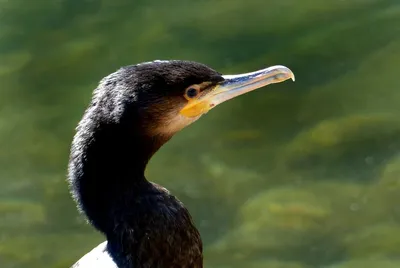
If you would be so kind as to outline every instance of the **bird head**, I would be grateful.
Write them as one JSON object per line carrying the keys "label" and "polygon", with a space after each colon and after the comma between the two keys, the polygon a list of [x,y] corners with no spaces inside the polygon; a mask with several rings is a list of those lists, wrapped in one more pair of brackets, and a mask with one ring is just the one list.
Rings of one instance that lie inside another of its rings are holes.
{"label": "bird head", "polygon": [[106,102],[103,106],[108,114],[121,118],[125,114],[135,114],[137,119],[141,124],[142,129],[151,135],[163,135],[170,136],[187,126],[218,105],[222,103],[256,89],[270,84],[282,82],[288,79],[294,80],[294,75],[292,71],[284,66],[277,65],[253,72],[234,75],[224,75],[203,64],[189,61],[172,60],[170,61],[153,61],[125,67],[104,78],[101,82],[96,95],[99,103],[102,99]]}

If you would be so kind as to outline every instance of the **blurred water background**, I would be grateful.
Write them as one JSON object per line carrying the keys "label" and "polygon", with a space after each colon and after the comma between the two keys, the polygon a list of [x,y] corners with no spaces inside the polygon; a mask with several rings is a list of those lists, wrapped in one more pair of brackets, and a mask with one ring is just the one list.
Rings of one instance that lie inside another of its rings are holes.
{"label": "blurred water background", "polygon": [[276,64],[286,65],[296,73],[296,81],[272,85],[219,106],[195,124],[178,134],[152,159],[147,174],[149,179],[166,187],[188,206],[202,234],[205,250],[205,267],[300,268],[400,268],[400,2],[396,0],[246,0],[155,1],[107,0],[0,0],[0,268],[68,267],[103,240],[102,236],[86,224],[69,195],[65,179],[70,143],[76,126],[99,79],[123,65],[158,59],[183,59],[203,62],[223,73],[241,73]]}

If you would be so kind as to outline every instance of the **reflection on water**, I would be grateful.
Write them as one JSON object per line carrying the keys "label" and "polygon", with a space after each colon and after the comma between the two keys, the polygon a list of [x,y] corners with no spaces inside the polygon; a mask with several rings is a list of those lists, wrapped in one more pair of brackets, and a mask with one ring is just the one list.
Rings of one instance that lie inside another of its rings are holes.
{"label": "reflection on water", "polygon": [[0,263],[2,268],[37,267],[67,267],[104,239],[80,217],[69,194],[65,180],[69,149],[75,126],[87,104],[93,89],[100,78],[123,65],[156,59],[187,59],[203,62],[225,73],[245,72],[275,64],[284,64],[296,73],[296,83],[278,84],[247,95],[218,107],[194,125],[175,136],[153,159],[147,172],[150,179],[167,187],[187,205],[194,217],[204,239],[206,267],[335,268],[400,267],[400,213],[398,204],[400,191],[400,96],[398,74],[400,55],[400,6],[397,0],[257,1],[164,1],[91,0],[31,1],[0,1],[0,147]]}

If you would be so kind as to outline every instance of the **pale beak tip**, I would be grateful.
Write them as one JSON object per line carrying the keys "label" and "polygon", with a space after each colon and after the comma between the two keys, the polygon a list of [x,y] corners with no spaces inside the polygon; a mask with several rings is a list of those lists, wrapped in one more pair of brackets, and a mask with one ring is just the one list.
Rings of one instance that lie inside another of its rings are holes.
{"label": "pale beak tip", "polygon": [[285,80],[287,79],[291,79],[294,83],[295,79],[295,76],[293,72],[293,71],[288,68],[284,66],[281,65],[277,67],[283,68],[282,72],[283,72],[286,78]]}

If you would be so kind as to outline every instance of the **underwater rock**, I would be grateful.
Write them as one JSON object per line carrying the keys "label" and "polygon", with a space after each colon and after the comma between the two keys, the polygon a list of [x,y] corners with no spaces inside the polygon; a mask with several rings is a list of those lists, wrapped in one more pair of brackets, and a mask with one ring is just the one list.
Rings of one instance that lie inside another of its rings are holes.
{"label": "underwater rock", "polygon": [[340,264],[336,264],[331,266],[326,267],[328,268],[396,268],[400,267],[400,261],[396,260],[384,259],[354,259],[356,260],[351,260],[344,262]]}
{"label": "underwater rock", "polygon": [[0,76],[7,75],[20,71],[32,58],[32,56],[28,51],[18,50],[13,52],[1,55],[0,56]]}
{"label": "underwater rock", "polygon": [[396,117],[385,115],[355,115],[323,121],[311,128],[300,133],[282,152],[279,163],[287,169],[316,177],[328,178],[332,177],[336,179],[341,177],[362,180],[371,180],[378,174],[380,165],[389,157],[395,154],[400,148],[400,120]]}
{"label": "underwater rock", "polygon": [[391,191],[400,191],[400,156],[397,156],[390,160],[383,169],[382,173],[379,179],[378,184],[380,187],[384,187],[386,190]]}
{"label": "underwater rock", "polygon": [[39,225],[43,224],[46,220],[46,216],[45,209],[41,204],[36,203],[32,201],[10,200],[0,200],[0,229],[3,231],[7,230],[7,233],[14,231],[20,231],[25,228],[30,228],[35,225]]}
{"label": "underwater rock", "polygon": [[[229,264],[217,263],[219,264],[213,263],[213,260],[209,260],[209,259],[208,258],[206,267],[223,268],[240,268],[244,267],[249,268],[312,268],[299,262],[290,261],[276,260],[273,259],[269,260],[270,259],[265,260],[241,261],[229,262]],[[230,256],[224,256],[225,261],[230,258],[228,257]],[[223,262],[222,259],[221,257],[221,261]]]}
{"label": "underwater rock", "polygon": [[[60,267],[70,267],[78,259],[82,256],[82,252],[87,252],[91,250],[93,246],[99,244],[103,239],[98,233],[86,234],[66,232],[54,234],[44,233],[39,231],[26,235],[17,235],[1,239],[0,248],[1,267]],[[66,245],[76,245],[67,250],[65,249]]]}
{"label": "underwater rock", "polygon": [[211,254],[216,254],[229,255],[237,260],[246,259],[253,260],[254,255],[271,256],[285,258],[289,255],[293,258],[300,257],[305,251],[309,251],[313,242],[324,227],[325,223],[329,218],[332,212],[329,203],[322,201],[312,192],[305,189],[297,189],[294,187],[283,187],[279,189],[274,189],[260,193],[244,203],[239,212],[235,225],[231,231],[227,232],[225,237],[210,247]]}
{"label": "underwater rock", "polygon": [[400,225],[392,223],[387,223],[378,225],[369,226],[353,233],[347,235],[344,239],[344,245],[346,246],[348,255],[354,258],[386,257],[396,257],[400,256]]}
{"label": "underwater rock", "polygon": [[[256,195],[245,202],[240,209],[232,229],[227,231],[224,237],[210,246],[208,251],[211,256],[218,255],[223,256],[227,255],[236,260],[252,260],[258,256],[274,257],[302,262],[307,259],[307,265],[328,265],[346,256],[352,251],[351,247],[357,248],[357,241],[360,237],[354,237],[361,229],[370,227],[384,221],[389,221],[392,216],[391,210],[386,208],[386,201],[383,197],[370,192],[369,185],[328,181],[307,183],[300,186],[284,186],[267,190]],[[398,239],[393,238],[387,245],[394,247],[384,249],[389,255],[395,252]],[[390,237],[390,233],[396,237],[397,228],[392,228],[384,234]],[[385,240],[378,240],[374,241],[382,246],[386,245]],[[361,246],[360,248],[368,253],[368,249]]]}

